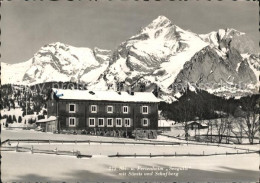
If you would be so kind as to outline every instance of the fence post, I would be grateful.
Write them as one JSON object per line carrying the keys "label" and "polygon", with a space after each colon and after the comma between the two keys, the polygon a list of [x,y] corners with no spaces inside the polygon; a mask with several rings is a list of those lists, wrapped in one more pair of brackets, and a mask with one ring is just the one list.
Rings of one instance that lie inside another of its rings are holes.
{"label": "fence post", "polygon": [[135,159],[136,157],[136,152],[135,154]]}
{"label": "fence post", "polygon": [[16,152],[18,152],[18,143],[16,147]]}
{"label": "fence post", "polygon": [[57,146],[55,150],[56,150],[56,156],[58,153]]}
{"label": "fence post", "polygon": [[203,157],[204,155],[204,150],[203,152]]}
{"label": "fence post", "polygon": [[175,158],[176,156],[176,151],[175,153]]}
{"label": "fence post", "polygon": [[75,140],[75,144],[77,144],[77,140]]}
{"label": "fence post", "polygon": [[227,153],[226,151],[226,155],[227,157]]}
{"label": "fence post", "polygon": [[31,148],[31,152],[33,155],[33,145]]}
{"label": "fence post", "polygon": [[117,151],[117,157],[119,157],[119,153]]}
{"label": "fence post", "polygon": [[151,152],[150,154],[150,159],[151,157]]}

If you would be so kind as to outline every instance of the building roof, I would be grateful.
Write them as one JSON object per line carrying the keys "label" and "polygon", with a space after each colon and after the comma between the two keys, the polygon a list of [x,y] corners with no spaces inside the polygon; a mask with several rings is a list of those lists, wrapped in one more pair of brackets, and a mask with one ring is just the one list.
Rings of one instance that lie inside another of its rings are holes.
{"label": "building roof", "polygon": [[54,121],[57,119],[55,116],[50,116],[49,118],[45,119],[41,119],[35,122],[38,123],[43,123],[47,122]]}
{"label": "building roof", "polygon": [[160,120],[158,120],[158,127],[172,127],[174,123],[174,121]]}
{"label": "building roof", "polygon": [[121,91],[122,92],[111,91],[113,90],[105,91],[98,91],[82,90],[78,90],[58,89],[54,88],[52,89],[56,94],[56,96],[60,98],[58,99],[73,100],[84,100],[103,101],[109,101],[128,102],[160,102],[160,100],[154,96],[154,94],[150,92],[136,92],[132,95],[127,92]]}
{"label": "building roof", "polygon": [[206,125],[204,121],[200,122],[196,121],[190,121],[186,123],[188,124],[186,125],[190,125],[194,123],[198,124],[202,126],[207,127],[207,123]]}

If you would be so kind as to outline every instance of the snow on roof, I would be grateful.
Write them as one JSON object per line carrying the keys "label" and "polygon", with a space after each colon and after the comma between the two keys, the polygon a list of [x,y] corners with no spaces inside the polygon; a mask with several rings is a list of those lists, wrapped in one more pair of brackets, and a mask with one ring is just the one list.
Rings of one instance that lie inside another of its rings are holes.
{"label": "snow on roof", "polygon": [[201,122],[195,121],[191,121],[187,122],[187,125],[189,125],[193,123],[200,124],[202,126],[207,127],[207,124],[205,124],[205,121],[199,121]]}
{"label": "snow on roof", "polygon": [[134,92],[133,96],[132,94],[131,96],[128,92],[120,91],[122,92],[110,91],[100,91],[80,90],[71,90],[59,89],[53,88],[52,90],[54,91],[59,98],[60,99],[64,99],[81,100],[85,100],[104,101],[111,101],[130,102],[160,102],[160,100],[154,96],[154,94],[150,92]]}
{"label": "snow on roof", "polygon": [[56,117],[54,116],[50,116],[49,118],[45,119],[41,119],[35,122],[38,123],[42,123],[46,122],[55,121],[56,119]]}
{"label": "snow on roof", "polygon": [[158,120],[158,127],[170,127],[174,125],[174,121],[160,120]]}

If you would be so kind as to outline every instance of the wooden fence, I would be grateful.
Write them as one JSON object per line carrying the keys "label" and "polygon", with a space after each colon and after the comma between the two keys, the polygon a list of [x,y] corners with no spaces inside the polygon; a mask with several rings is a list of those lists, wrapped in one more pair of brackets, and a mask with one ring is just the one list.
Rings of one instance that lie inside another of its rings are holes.
{"label": "wooden fence", "polygon": [[[54,143],[76,143],[74,144],[81,143],[98,143],[103,144],[101,143],[109,144],[107,143],[114,144],[131,144],[136,145],[134,144],[149,145],[172,145],[170,146],[177,145],[206,145],[205,143],[191,143],[185,142],[187,143],[165,142],[163,143],[160,141],[156,143],[153,141],[148,142],[150,143],[140,142],[129,142],[99,141],[83,140],[77,141],[52,140],[21,139],[8,139],[2,142],[1,143],[1,151],[6,151],[27,152],[31,152],[32,154],[37,153],[48,154],[61,155],[74,156],[78,158],[92,158],[92,155],[85,154],[81,154],[81,152],[79,151],[65,151],[56,149],[52,150],[35,149],[32,144],[32,148],[26,147],[21,147],[20,148],[19,143]],[[195,154],[193,153],[184,153],[180,154],[176,152],[172,154],[150,154],[152,153],[146,154],[121,154],[117,153],[114,155],[108,155],[108,157],[112,157],[110,158],[117,157],[148,157],[152,158],[153,157],[172,157],[195,156],[208,156],[227,155],[250,154],[255,153],[260,154],[260,150],[252,150],[248,149],[229,146],[222,145],[218,144],[207,144],[207,145],[227,148],[236,149],[236,152],[212,153],[206,153],[203,151],[200,153]],[[9,146],[8,144],[12,142],[16,142],[18,144],[15,146]],[[245,152],[239,152],[239,150],[243,150]]]}

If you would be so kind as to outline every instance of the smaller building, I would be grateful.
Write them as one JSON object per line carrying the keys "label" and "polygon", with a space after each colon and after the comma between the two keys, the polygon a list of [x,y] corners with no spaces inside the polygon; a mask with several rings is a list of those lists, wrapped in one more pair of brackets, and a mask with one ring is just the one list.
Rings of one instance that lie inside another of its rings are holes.
{"label": "smaller building", "polygon": [[197,122],[198,121],[189,121],[191,122],[187,122],[187,123],[189,130],[195,130],[208,128],[208,126],[206,124]]}
{"label": "smaller building", "polygon": [[158,130],[165,131],[171,131],[172,126],[173,128],[174,122],[175,121],[169,121],[165,119],[159,119],[158,122]]}
{"label": "smaller building", "polygon": [[50,116],[49,118],[45,119],[41,119],[37,121],[36,120],[36,125],[41,128],[43,132],[55,132],[57,128],[57,118],[54,116]]}

